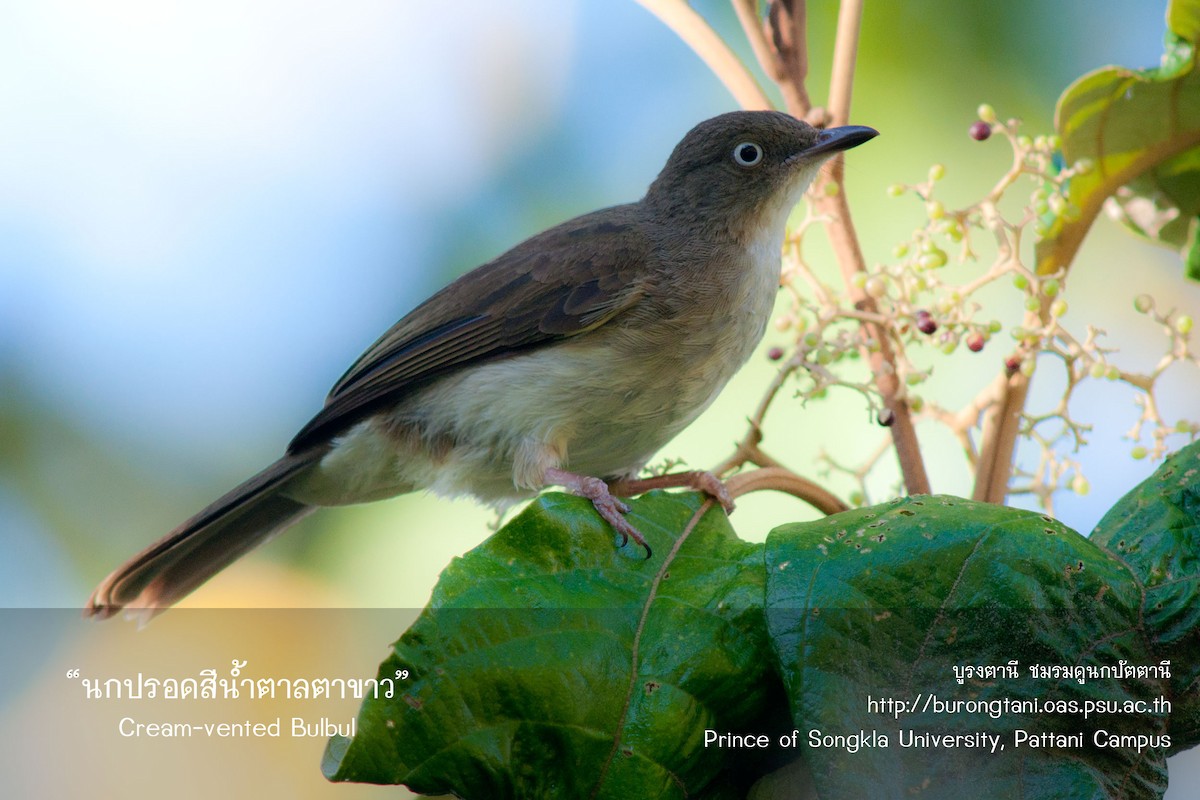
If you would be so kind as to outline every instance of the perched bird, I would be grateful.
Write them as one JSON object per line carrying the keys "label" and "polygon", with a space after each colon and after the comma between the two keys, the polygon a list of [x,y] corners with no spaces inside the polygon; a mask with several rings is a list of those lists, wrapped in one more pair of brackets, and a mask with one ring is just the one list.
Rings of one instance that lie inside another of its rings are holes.
{"label": "perched bird", "polygon": [[764,335],[777,290],[786,218],[827,158],[877,136],[872,128],[851,126],[822,130],[779,112],[732,112],[702,122],[685,135],[641,200],[580,216],[534,236],[448,285],[399,321],[359,358],[333,387],[322,410],[295,436],[280,459],[229,492],[106,577],[90,597],[86,613],[104,618],[127,606],[151,615],[173,604],[260,543],[319,507],[366,502],[423,489],[446,495],[469,494],[486,503],[503,504],[556,484],[588,497],[616,531],[645,545],[614,494],[633,495],[652,486],[692,485],[729,502],[719,481],[703,472],[643,481],[633,479],[651,457],[706,409]]}

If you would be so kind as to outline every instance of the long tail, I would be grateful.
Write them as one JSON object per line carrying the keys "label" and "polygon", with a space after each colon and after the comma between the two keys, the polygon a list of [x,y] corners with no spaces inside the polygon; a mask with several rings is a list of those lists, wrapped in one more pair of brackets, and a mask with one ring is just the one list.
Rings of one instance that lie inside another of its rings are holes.
{"label": "long tail", "polygon": [[226,494],[110,574],[94,591],[85,608],[85,615],[104,619],[127,607],[138,610],[147,619],[168,608],[249,551],[316,509],[283,496],[278,492],[290,479],[315,463],[324,453],[320,447],[300,453],[287,455]]}

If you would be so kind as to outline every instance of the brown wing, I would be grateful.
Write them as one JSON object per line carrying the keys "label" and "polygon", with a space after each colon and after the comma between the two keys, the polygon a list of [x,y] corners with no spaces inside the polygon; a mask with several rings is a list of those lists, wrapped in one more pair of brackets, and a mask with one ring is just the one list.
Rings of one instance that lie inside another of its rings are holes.
{"label": "brown wing", "polygon": [[340,432],[378,408],[396,402],[406,394],[454,368],[511,355],[596,328],[635,305],[644,294],[647,279],[652,272],[650,245],[632,218],[632,206],[621,206],[577,218],[536,236],[455,281],[408,314],[367,350],[332,388],[324,408],[295,436],[287,451],[295,453]]}

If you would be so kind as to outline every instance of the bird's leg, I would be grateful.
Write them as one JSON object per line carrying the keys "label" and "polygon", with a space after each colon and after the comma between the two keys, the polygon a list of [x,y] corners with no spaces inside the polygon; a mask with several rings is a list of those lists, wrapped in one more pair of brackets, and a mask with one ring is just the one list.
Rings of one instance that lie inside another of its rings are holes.
{"label": "bird's leg", "polygon": [[645,549],[647,559],[651,557],[652,550],[641,533],[622,516],[629,511],[629,507],[614,496],[607,483],[599,478],[581,475],[555,468],[547,468],[544,473],[544,482],[548,484],[558,484],[576,494],[589,499],[600,516],[623,536],[622,547],[631,538]]}
{"label": "bird's leg", "polygon": [[688,488],[705,493],[721,504],[727,514],[734,510],[734,502],[725,484],[711,472],[703,471],[687,471],[640,479],[622,479],[608,483],[609,492],[622,497],[631,497],[655,489],[678,488]]}

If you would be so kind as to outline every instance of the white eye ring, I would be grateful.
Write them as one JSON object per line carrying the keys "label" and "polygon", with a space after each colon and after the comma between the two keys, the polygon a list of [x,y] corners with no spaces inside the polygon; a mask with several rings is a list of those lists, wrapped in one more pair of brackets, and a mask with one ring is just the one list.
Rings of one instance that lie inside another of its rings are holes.
{"label": "white eye ring", "polygon": [[763,150],[761,146],[754,142],[746,141],[736,145],[733,150],[733,159],[739,166],[746,167],[752,167],[757,165],[762,161],[763,155]]}

